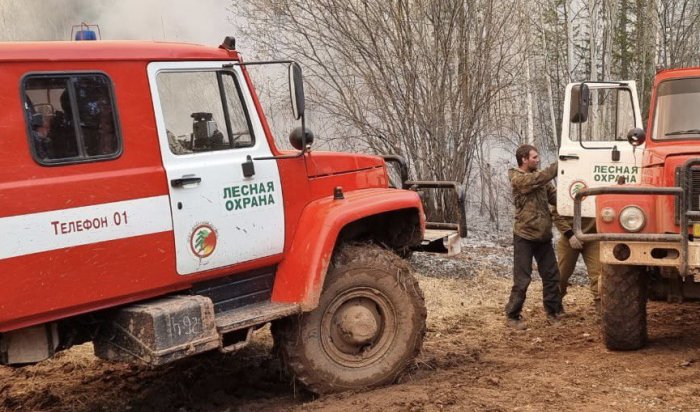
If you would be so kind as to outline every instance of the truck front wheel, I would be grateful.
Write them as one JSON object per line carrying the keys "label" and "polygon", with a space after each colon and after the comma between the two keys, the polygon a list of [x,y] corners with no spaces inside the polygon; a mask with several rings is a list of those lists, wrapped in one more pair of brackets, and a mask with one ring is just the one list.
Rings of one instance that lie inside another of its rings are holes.
{"label": "truck front wheel", "polygon": [[288,371],[309,390],[318,394],[350,390],[359,390],[391,383],[406,369],[420,351],[425,332],[426,310],[423,295],[406,262],[376,245],[343,245],[337,252],[329,268],[318,307],[310,312],[273,323],[273,334],[276,346]]}
{"label": "truck front wheel", "polygon": [[647,277],[641,267],[618,265],[603,265],[601,291],[602,329],[604,341],[607,348],[613,350],[635,350],[645,346],[647,339],[647,313],[646,309],[647,297]]}

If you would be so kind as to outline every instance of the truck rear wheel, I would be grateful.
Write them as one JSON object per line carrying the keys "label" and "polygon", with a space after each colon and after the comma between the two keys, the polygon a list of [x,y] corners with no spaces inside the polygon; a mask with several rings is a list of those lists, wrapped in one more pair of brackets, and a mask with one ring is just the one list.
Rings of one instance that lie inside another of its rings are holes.
{"label": "truck rear wheel", "polygon": [[647,313],[646,309],[647,297],[647,277],[640,267],[619,265],[603,265],[601,291],[602,327],[603,337],[607,348],[613,350],[635,350],[644,346],[647,341]]}
{"label": "truck rear wheel", "polygon": [[392,253],[376,246],[344,245],[337,251],[329,268],[318,307],[310,312],[277,322],[272,326],[275,344],[288,371],[309,390],[317,394],[360,389],[392,383],[406,369],[420,351],[425,332],[426,309],[422,292],[407,263]]}

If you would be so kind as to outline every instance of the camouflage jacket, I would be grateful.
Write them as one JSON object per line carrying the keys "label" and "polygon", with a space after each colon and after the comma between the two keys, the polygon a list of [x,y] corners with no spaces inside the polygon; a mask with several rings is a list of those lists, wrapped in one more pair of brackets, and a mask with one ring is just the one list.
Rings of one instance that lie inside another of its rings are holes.
{"label": "camouflage jacket", "polygon": [[[573,236],[573,217],[563,216],[559,215],[555,204],[551,211],[554,224],[562,235],[566,237],[567,239]],[[596,222],[595,218],[587,218],[583,217],[581,223],[581,229],[584,234],[596,233]]]}
{"label": "camouflage jacket", "polygon": [[550,213],[549,204],[556,205],[556,190],[550,182],[556,175],[558,164],[554,163],[544,170],[527,173],[518,168],[511,168],[508,172],[512,187],[513,200],[515,205],[514,226],[513,230],[514,234],[522,238],[535,241],[549,241],[552,237],[552,218]]}

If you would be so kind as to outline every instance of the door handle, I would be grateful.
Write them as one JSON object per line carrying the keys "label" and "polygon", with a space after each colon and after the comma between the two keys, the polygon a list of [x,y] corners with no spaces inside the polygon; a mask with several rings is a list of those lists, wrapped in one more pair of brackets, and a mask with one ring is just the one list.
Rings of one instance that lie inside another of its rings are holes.
{"label": "door handle", "polygon": [[176,179],[172,179],[171,182],[171,186],[174,188],[185,188],[186,186],[193,185],[197,185],[203,180],[199,177],[193,176],[186,176],[188,177],[184,177]]}
{"label": "door handle", "polygon": [[577,155],[559,155],[559,160],[565,161],[568,160],[574,160],[579,159],[579,156]]}
{"label": "door handle", "polygon": [[248,154],[247,159],[243,164],[242,162],[242,168],[243,176],[247,178],[252,176],[255,175],[255,169],[253,161],[250,155],[249,156]]}

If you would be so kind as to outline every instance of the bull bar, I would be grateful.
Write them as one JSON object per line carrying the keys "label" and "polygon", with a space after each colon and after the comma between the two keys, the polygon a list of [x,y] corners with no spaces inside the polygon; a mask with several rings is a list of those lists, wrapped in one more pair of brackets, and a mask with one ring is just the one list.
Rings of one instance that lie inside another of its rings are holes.
{"label": "bull bar", "polygon": [[[691,180],[691,168],[700,164],[700,158],[694,158],[685,162],[682,167],[680,186],[655,188],[637,187],[604,187],[585,189],[578,192],[574,198],[574,216],[573,229],[575,236],[584,242],[589,241],[635,241],[658,242],[680,242],[680,262],[679,273],[682,278],[688,274],[688,261],[689,235],[688,231],[689,217],[700,218],[700,211],[692,211],[692,202],[687,185]],[[584,197],[593,196],[601,194],[614,194],[629,195],[634,194],[663,195],[671,195],[679,198],[679,228],[686,228],[679,233],[673,234],[627,233],[606,233],[584,234],[582,230],[581,203]]]}
{"label": "bull bar", "polygon": [[426,229],[438,229],[457,230],[462,238],[467,237],[466,212],[465,206],[466,200],[465,191],[459,182],[453,181],[433,181],[409,180],[409,170],[406,162],[403,157],[396,155],[384,155],[383,158],[387,163],[395,163],[398,167],[401,179],[401,183],[402,189],[411,190],[415,191],[422,188],[443,189],[451,189],[455,192],[457,197],[458,223],[432,222],[426,222]]}

